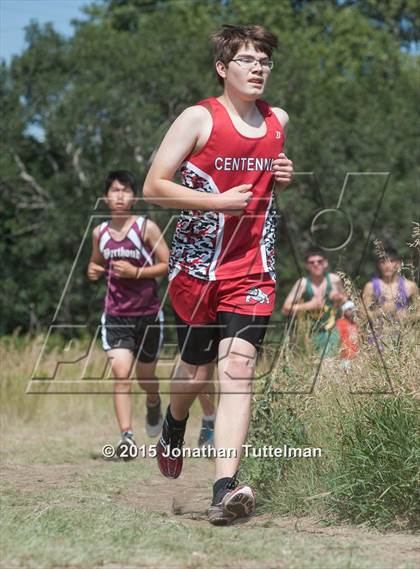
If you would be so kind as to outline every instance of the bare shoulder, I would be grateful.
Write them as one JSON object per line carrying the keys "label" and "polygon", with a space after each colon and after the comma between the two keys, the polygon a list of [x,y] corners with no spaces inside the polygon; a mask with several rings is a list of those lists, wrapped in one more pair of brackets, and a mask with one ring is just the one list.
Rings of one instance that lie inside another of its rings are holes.
{"label": "bare shoulder", "polygon": [[416,282],[406,279],[406,283],[408,290],[410,296],[414,296],[418,295],[418,288]]}
{"label": "bare shoulder", "polygon": [[204,121],[211,120],[211,114],[209,109],[202,105],[194,105],[189,107],[188,107],[180,114],[176,120],[176,122],[181,122],[190,125],[200,125]]}
{"label": "bare shoulder", "polygon": [[152,220],[146,217],[145,222],[145,237],[150,236],[154,235],[154,236],[161,233],[160,229],[157,223]]}
{"label": "bare shoulder", "polygon": [[283,128],[287,128],[289,121],[289,116],[287,112],[283,109],[279,107],[273,107],[272,109]]}
{"label": "bare shoulder", "polygon": [[[171,135],[171,143],[176,144],[178,148],[182,148],[182,152],[183,156],[197,150],[197,146],[200,147],[208,137],[212,128],[212,117],[210,111],[202,105],[194,105],[187,108],[179,115],[170,128]],[[183,143],[188,146],[184,148]]]}
{"label": "bare shoulder", "polygon": [[145,223],[144,232],[144,239],[149,245],[154,246],[158,243],[165,242],[162,232],[158,224],[151,219],[147,219]]}
{"label": "bare shoulder", "polygon": [[96,226],[95,226],[92,233],[94,238],[98,239],[100,234],[101,224]]}
{"label": "bare shoulder", "polygon": [[293,289],[297,291],[303,291],[306,286],[307,282],[307,278],[303,276],[304,277],[299,278],[295,283]]}
{"label": "bare shoulder", "polygon": [[368,294],[373,292],[373,284],[370,280],[364,285],[363,289],[363,293],[368,293]]}

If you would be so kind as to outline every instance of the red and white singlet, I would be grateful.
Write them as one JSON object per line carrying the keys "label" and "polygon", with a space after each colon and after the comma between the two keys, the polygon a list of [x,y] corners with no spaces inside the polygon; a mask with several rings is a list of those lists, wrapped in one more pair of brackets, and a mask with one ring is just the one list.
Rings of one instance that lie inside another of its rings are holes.
{"label": "red and white singlet", "polygon": [[274,251],[276,224],[276,214],[273,202],[273,186],[272,164],[282,150],[284,143],[284,132],[282,126],[268,104],[261,100],[255,102],[264,119],[267,133],[261,137],[247,137],[236,130],[226,109],[216,98],[209,98],[197,103],[211,108],[213,126],[208,140],[200,151],[187,157],[181,165],[182,185],[202,192],[221,193],[241,184],[252,184],[253,197],[242,216],[236,217],[210,211],[183,210],[178,219],[172,243],[169,270],[170,280],[180,271],[200,279],[215,281],[255,274],[269,273],[274,279],[275,271]]}

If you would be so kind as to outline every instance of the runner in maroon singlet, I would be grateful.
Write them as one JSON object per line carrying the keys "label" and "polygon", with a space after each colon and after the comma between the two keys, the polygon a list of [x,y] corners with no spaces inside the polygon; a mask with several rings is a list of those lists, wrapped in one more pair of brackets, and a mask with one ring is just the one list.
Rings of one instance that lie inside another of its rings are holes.
{"label": "runner in maroon singlet", "polygon": [[111,363],[115,379],[114,400],[116,414],[121,432],[121,440],[117,448],[117,454],[128,460],[135,457],[136,452],[130,452],[130,447],[135,445],[132,428],[132,411],[130,374],[134,364],[139,384],[147,393],[146,431],[149,436],[156,436],[160,433],[163,421],[159,393],[159,384],[155,374],[156,363],[163,336],[163,314],[157,294],[156,278],[167,273],[169,250],[158,226],[152,221],[140,216],[134,216],[130,212],[137,189],[136,179],[130,171],[119,170],[108,173],[105,183],[105,195],[111,214],[111,220],[96,227],[93,232],[92,254],[88,268],[88,278],[93,281],[105,276],[107,284],[104,311],[102,318],[102,344]]}
{"label": "runner in maroon singlet", "polygon": [[[206,378],[199,372],[199,365],[218,360],[220,398],[215,424],[216,473],[209,519],[212,524],[225,525],[237,518],[251,514],[255,508],[255,494],[248,485],[237,486],[236,476],[249,425],[251,406],[251,388],[257,352],[262,343],[275,299],[274,247],[276,216],[273,206],[273,189],[283,189],[291,182],[293,165],[282,152],[288,116],[284,110],[271,107],[260,99],[272,67],[271,55],[277,44],[275,36],[260,26],[226,26],[213,36],[216,75],[223,88],[222,96],[208,98],[185,110],[172,125],[156,155],[144,185],[144,197],[159,206],[183,209],[178,221],[171,249],[169,293],[177,321],[181,359],[173,379],[173,389],[158,448],[158,465],[164,476],[178,478],[182,468],[182,447],[189,409]],[[172,182],[177,169],[181,169],[182,185]],[[230,455],[226,449],[235,449]]]}

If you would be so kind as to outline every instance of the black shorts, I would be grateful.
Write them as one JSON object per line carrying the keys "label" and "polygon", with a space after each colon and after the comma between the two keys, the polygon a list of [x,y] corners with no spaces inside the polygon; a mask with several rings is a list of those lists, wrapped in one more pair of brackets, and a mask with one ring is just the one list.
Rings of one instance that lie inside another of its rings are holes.
{"label": "black shorts", "polygon": [[126,317],[103,314],[101,319],[102,327],[102,341],[103,349],[107,351],[118,348],[128,349],[132,351],[137,361],[148,363],[154,362],[158,357],[163,339],[163,324],[164,320],[162,310],[159,313],[145,316],[140,316]]}
{"label": "black shorts", "polygon": [[185,323],[175,312],[175,319],[177,327],[178,342],[182,361],[195,365],[200,365],[212,362],[217,357],[219,341],[226,338],[240,338],[249,342],[259,351],[265,336],[270,318],[270,316],[247,315],[230,312],[217,312],[217,321],[213,324],[190,325]]}

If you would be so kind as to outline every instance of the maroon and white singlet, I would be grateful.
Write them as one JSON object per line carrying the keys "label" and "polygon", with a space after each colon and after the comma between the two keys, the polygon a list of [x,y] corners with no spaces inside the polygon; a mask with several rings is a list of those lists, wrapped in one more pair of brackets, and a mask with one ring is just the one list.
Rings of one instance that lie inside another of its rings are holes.
{"label": "maroon and white singlet", "polygon": [[241,184],[252,184],[253,197],[242,216],[236,217],[216,212],[203,212],[183,209],[179,217],[172,243],[168,277],[172,279],[181,271],[191,276],[208,281],[218,281],[250,275],[268,273],[275,279],[275,266],[274,251],[276,224],[272,187],[273,183],[272,164],[282,150],[284,142],[284,132],[281,124],[267,103],[259,99],[256,104],[265,121],[267,133],[261,137],[247,137],[237,131],[225,107],[215,98],[209,98],[197,103],[210,108],[213,124],[211,133],[205,145],[199,152],[189,155],[181,165],[182,185],[199,191],[213,193],[221,193]]}
{"label": "maroon and white singlet", "polygon": [[112,262],[118,260],[128,261],[136,267],[152,266],[154,261],[150,247],[143,240],[142,235],[144,230],[145,218],[139,216],[132,225],[124,238],[119,241],[112,238],[109,229],[109,222],[102,223],[100,227],[99,240],[99,249],[105,260],[107,289],[104,314],[115,316],[144,316],[158,313],[160,309],[160,302],[157,295],[157,287],[155,279],[142,279],[118,278],[112,274]]}

